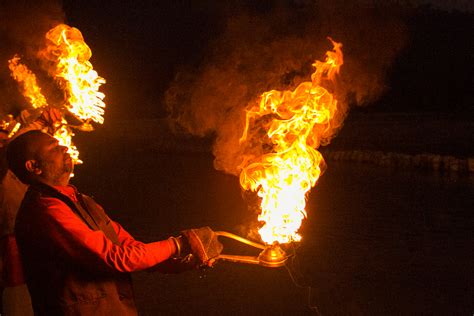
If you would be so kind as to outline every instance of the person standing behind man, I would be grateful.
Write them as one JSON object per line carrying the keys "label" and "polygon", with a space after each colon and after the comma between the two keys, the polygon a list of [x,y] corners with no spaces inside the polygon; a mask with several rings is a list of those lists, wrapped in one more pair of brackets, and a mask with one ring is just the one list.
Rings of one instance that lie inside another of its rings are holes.
{"label": "person standing behind man", "polygon": [[18,209],[25,193],[28,187],[19,181],[16,177],[8,168],[5,151],[8,141],[8,136],[9,132],[5,130],[0,130],[0,236],[0,294],[0,314],[8,316],[26,316],[33,315],[29,293],[23,278],[21,267],[18,264],[19,256],[14,237],[14,225]]}

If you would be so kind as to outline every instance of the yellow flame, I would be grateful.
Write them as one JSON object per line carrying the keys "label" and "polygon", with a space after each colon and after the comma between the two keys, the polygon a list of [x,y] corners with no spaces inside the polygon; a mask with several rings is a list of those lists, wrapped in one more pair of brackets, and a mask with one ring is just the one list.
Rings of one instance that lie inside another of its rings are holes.
{"label": "yellow flame", "polygon": [[[22,86],[22,93],[29,102],[33,108],[40,108],[48,106],[46,99],[42,93],[40,88],[37,83],[35,74],[30,71],[26,65],[20,63],[20,59],[18,55],[16,55],[8,61],[12,77]],[[57,139],[61,145],[68,147],[68,153],[70,154],[74,164],[81,164],[82,162],[79,158],[79,152],[73,143],[72,140],[73,133],[71,129],[67,127],[67,122],[64,118],[61,123],[57,125],[58,127],[53,136]],[[7,136],[12,137],[20,128],[21,123],[15,122],[15,125]]]}
{"label": "yellow flame", "polygon": [[22,94],[28,99],[30,103],[33,108],[38,108],[46,106],[47,102],[45,96],[41,92],[41,90],[37,83],[35,74],[31,72],[26,65],[20,63],[20,57],[16,55],[8,61],[8,65],[12,76],[22,87]]}
{"label": "yellow flame", "polygon": [[[105,96],[99,89],[106,80],[97,74],[89,60],[92,52],[85,42],[80,31],[75,28],[61,24],[49,30],[46,34],[47,46],[39,52],[38,57],[49,63],[47,68],[50,75],[55,78],[65,93],[66,101],[64,105],[71,113],[81,120],[85,120],[84,126],[88,125],[89,120],[102,124],[105,106],[103,100]],[[48,106],[47,101],[37,83],[35,74],[30,71],[24,64],[20,63],[20,57],[16,55],[8,62],[11,75],[21,86],[23,95],[27,98],[34,109]],[[79,159],[79,151],[72,141],[74,134],[64,117],[57,126],[53,136],[58,139],[60,144],[68,147],[68,151],[74,163],[79,164],[83,162]],[[19,128],[18,123],[9,135],[13,135]]]}
{"label": "yellow flame", "polygon": [[47,32],[46,37],[48,41],[46,49],[39,53],[55,64],[55,69],[51,71],[54,76],[65,90],[67,98],[67,102],[66,106],[71,113],[83,120],[90,120],[102,124],[104,120],[103,116],[105,107],[103,100],[105,96],[99,89],[101,85],[105,83],[105,79],[99,76],[89,60],[92,54],[90,49],[85,42],[81,33],[78,29],[62,24],[60,24]]}
{"label": "yellow flame", "polygon": [[53,136],[57,139],[59,144],[68,148],[68,152],[74,164],[82,164],[83,162],[79,158],[79,152],[76,146],[72,143],[72,138],[74,135],[73,131],[69,128],[66,126],[67,122],[63,119],[62,125],[57,129]]}
{"label": "yellow flame", "polygon": [[16,122],[12,129],[11,130],[8,135],[8,138],[12,138],[18,131],[20,129],[21,125],[20,123]]}
{"label": "yellow flame", "polygon": [[301,236],[297,232],[306,216],[306,194],[316,183],[322,171],[321,167],[324,162],[322,155],[315,149],[319,147],[322,133],[330,128],[330,121],[337,110],[337,102],[333,95],[320,85],[324,80],[333,80],[343,62],[342,45],[331,40],[334,48],[326,53],[326,58],[324,62],[317,61],[312,65],[317,68],[311,77],[312,81],[302,83],[293,91],[278,91],[274,90],[264,93],[261,97],[258,104],[247,110],[245,130],[240,140],[241,143],[257,141],[248,139],[250,130],[261,129],[265,130],[271,146],[270,152],[250,159],[243,165],[240,177],[240,184],[246,190],[256,191],[261,200],[261,212],[258,219],[264,223],[259,232],[263,241],[268,244],[275,242],[284,243],[301,240]]}

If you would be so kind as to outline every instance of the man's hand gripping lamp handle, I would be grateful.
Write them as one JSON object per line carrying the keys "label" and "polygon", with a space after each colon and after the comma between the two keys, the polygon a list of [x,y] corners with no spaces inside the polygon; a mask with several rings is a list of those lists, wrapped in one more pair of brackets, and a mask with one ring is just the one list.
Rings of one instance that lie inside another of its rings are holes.
{"label": "man's hand gripping lamp handle", "polygon": [[258,256],[245,256],[237,255],[221,254],[214,260],[222,260],[234,262],[239,263],[258,264],[267,267],[280,267],[284,265],[288,257],[286,254],[277,242],[271,245],[263,245],[249,240],[234,234],[228,232],[222,231],[215,231],[216,235],[226,237],[240,242],[248,245],[262,250]]}

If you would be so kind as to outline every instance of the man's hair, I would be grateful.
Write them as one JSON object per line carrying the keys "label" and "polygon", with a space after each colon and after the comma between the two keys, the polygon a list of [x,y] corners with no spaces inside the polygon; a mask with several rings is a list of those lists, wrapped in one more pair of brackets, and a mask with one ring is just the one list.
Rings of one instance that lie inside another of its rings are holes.
{"label": "man's hair", "polygon": [[31,174],[26,169],[25,164],[28,160],[37,159],[36,154],[38,147],[37,145],[42,137],[48,135],[38,130],[32,130],[22,134],[14,139],[8,144],[7,149],[7,157],[8,165],[11,171],[17,176],[19,180],[26,184],[32,184]]}

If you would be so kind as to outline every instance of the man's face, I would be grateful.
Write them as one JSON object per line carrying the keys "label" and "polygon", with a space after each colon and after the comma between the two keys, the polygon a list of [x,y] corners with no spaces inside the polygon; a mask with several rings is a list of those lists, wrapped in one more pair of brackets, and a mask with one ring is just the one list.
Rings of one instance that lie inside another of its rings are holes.
{"label": "man's face", "polygon": [[39,139],[38,147],[37,147],[35,160],[37,164],[37,168],[42,172],[38,176],[51,183],[55,183],[59,184],[64,179],[68,180],[73,170],[73,163],[71,158],[67,151],[67,147],[59,145],[58,141],[54,138],[46,134]]}

